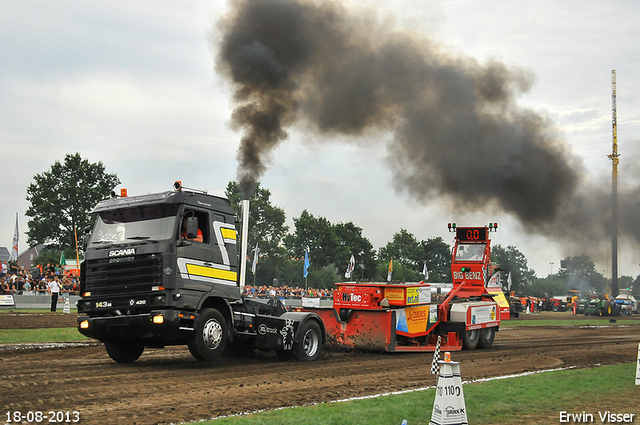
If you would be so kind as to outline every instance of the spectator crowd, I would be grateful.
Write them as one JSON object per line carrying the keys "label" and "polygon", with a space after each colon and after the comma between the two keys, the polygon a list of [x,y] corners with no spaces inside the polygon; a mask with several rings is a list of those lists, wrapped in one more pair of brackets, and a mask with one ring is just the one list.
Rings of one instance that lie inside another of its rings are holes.
{"label": "spectator crowd", "polygon": [[276,287],[272,286],[250,286],[245,286],[244,295],[251,298],[263,298],[267,297],[288,298],[299,298],[303,297],[316,298],[333,298],[333,289],[316,289],[310,288],[306,289],[297,287],[283,286]]}
{"label": "spectator crowd", "polygon": [[53,264],[39,265],[32,268],[22,267],[16,262],[9,263],[5,261],[1,263],[0,274],[0,294],[5,295],[50,295],[48,289],[51,282],[58,280],[61,287],[61,295],[68,294],[78,295],[79,287],[79,283],[78,278],[58,264]]}
{"label": "spectator crowd", "polygon": [[[0,295],[50,295],[49,288],[54,280],[58,280],[61,287],[61,295],[67,294],[78,295],[79,285],[78,277],[67,271],[58,264],[39,265],[32,268],[22,267],[15,262],[9,263],[5,261],[1,263],[0,276]],[[333,289],[325,289],[305,288],[286,286],[254,286],[246,285],[244,292],[245,296],[255,298],[275,297],[280,298],[299,298],[303,297],[316,298],[333,298]]]}

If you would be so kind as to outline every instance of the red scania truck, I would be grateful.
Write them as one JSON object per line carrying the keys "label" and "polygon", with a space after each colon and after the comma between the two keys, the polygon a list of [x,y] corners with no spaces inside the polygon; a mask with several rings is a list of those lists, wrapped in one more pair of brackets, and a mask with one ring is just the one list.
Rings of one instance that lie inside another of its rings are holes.
{"label": "red scania truck", "polygon": [[509,306],[496,275],[491,276],[490,250],[490,233],[497,230],[497,223],[481,227],[458,227],[454,224],[449,224],[449,230],[455,233],[451,270],[453,282],[452,290],[443,295],[438,295],[435,287],[426,282],[393,284],[383,283],[338,283],[334,295],[332,308],[302,307],[301,311],[314,312],[323,319],[328,344],[367,350],[378,350],[392,352],[435,351],[439,336],[441,350],[454,351],[462,349],[489,348],[492,344],[501,320],[509,319]]}

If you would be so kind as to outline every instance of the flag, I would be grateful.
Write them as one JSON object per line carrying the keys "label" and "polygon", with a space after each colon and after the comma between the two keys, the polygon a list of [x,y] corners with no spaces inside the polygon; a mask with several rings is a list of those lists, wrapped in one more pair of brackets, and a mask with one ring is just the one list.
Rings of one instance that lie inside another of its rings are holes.
{"label": "flag", "polygon": [[423,272],[422,272],[425,277],[425,281],[429,279],[429,272],[428,270],[426,261],[425,261],[423,269]]}
{"label": "flag", "polygon": [[508,290],[509,292],[511,289],[512,283],[512,279],[511,272],[509,272],[507,280],[507,284]]}
{"label": "flag", "polygon": [[19,240],[18,219],[18,213],[16,213],[16,222],[14,234],[13,239],[12,249],[10,259],[10,261],[17,261],[18,257],[18,244]]}
{"label": "flag", "polygon": [[393,261],[392,257],[389,264],[387,280],[389,282],[391,282],[393,269],[393,265],[392,263]]}
{"label": "flag", "polygon": [[257,242],[254,251],[254,256],[252,266],[252,272],[255,276],[257,267],[258,259],[258,255],[259,251],[258,244]]}
{"label": "flag", "polygon": [[308,251],[305,251],[305,255],[303,273],[303,275],[306,279],[308,275],[309,260],[308,255]]}
{"label": "flag", "polygon": [[64,254],[64,250],[61,254],[60,261],[59,259],[59,264],[63,266],[66,265],[66,259]]}
{"label": "flag", "polygon": [[355,259],[353,255],[351,255],[350,261],[348,265],[346,270],[345,275],[346,278],[350,278],[351,276],[352,271],[354,270],[355,264]]}

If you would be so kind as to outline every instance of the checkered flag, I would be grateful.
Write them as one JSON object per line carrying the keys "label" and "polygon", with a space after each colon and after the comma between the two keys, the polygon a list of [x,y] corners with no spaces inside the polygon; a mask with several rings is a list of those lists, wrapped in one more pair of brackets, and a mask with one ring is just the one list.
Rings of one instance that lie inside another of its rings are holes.
{"label": "checkered flag", "polygon": [[439,372],[439,364],[438,362],[440,358],[440,352],[441,336],[438,336],[438,339],[432,362],[431,369],[431,374],[438,374]]}

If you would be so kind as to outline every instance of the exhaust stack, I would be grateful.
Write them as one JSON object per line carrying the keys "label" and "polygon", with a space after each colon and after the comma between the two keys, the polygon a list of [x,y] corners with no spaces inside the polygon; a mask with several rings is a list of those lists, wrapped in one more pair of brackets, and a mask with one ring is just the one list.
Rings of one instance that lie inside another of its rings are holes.
{"label": "exhaust stack", "polygon": [[240,275],[239,284],[241,296],[244,292],[246,271],[247,248],[248,242],[248,230],[250,199],[243,199],[241,203],[242,208],[241,215],[242,230],[241,231],[241,250],[239,266],[239,271]]}

